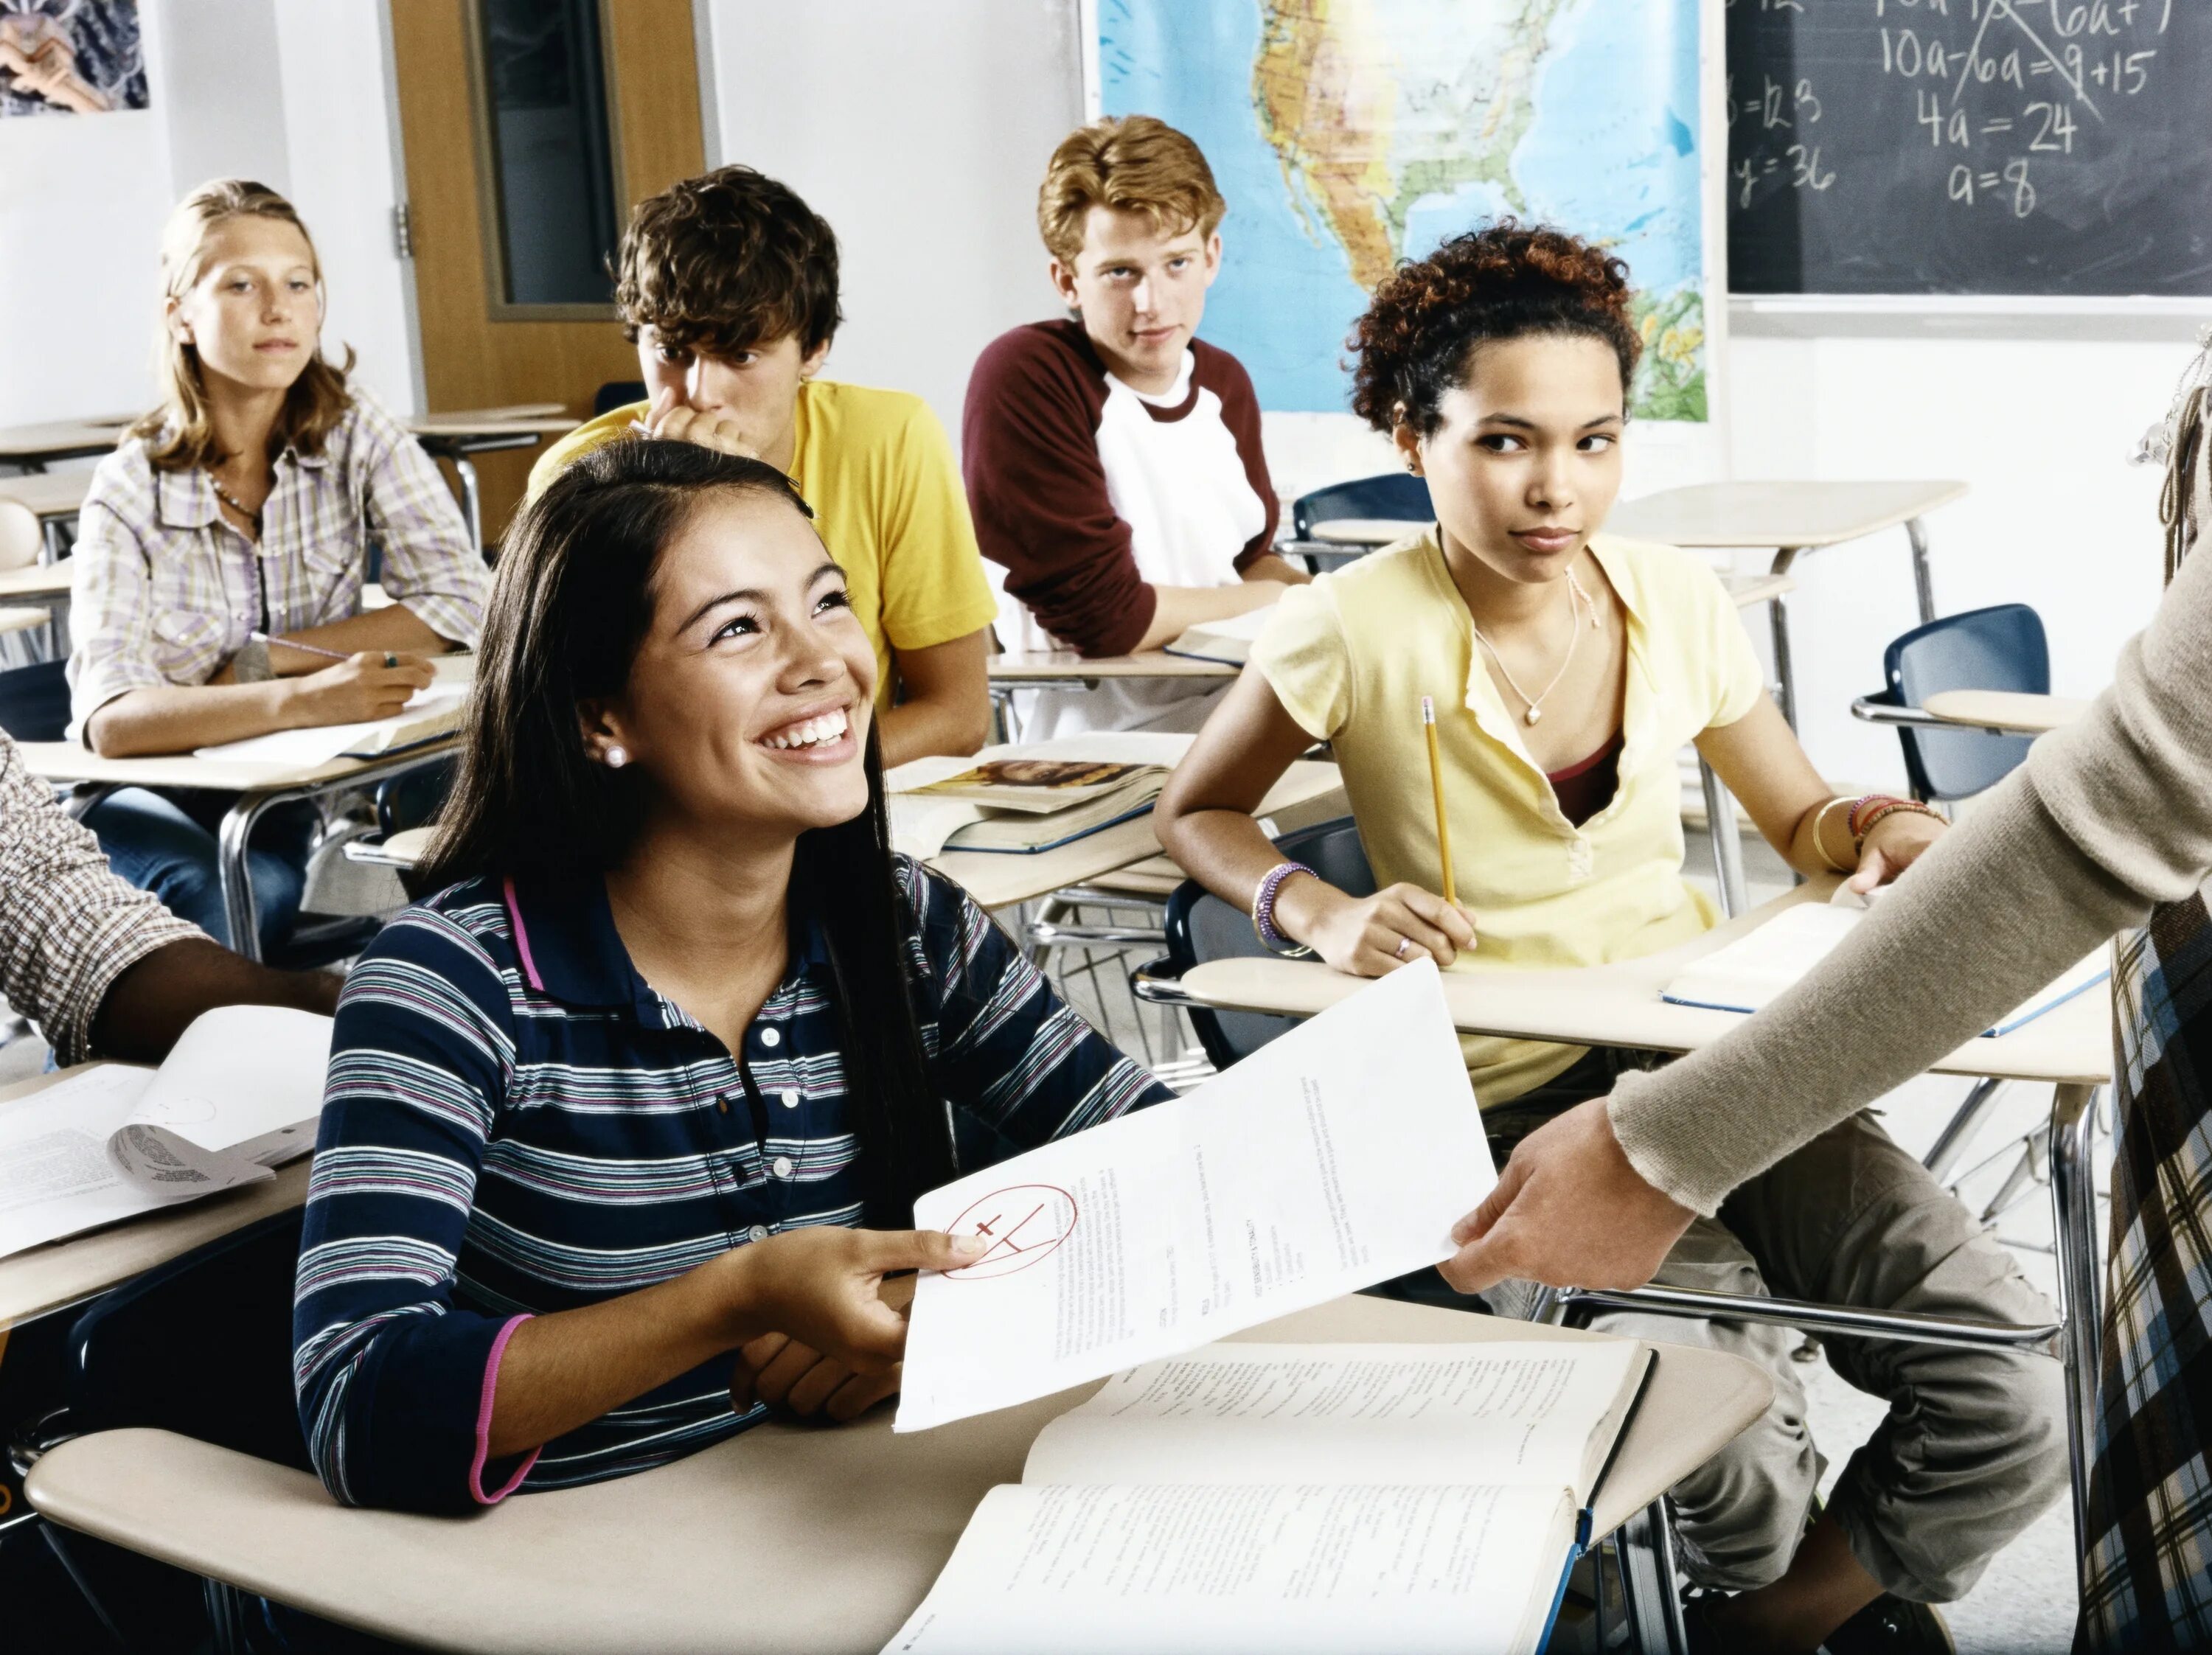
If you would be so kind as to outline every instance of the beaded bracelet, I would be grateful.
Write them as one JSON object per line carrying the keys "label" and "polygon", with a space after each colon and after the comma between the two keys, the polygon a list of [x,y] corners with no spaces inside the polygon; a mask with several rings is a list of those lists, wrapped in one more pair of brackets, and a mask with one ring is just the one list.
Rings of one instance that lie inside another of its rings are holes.
{"label": "beaded bracelet", "polygon": [[1297,944],[1278,929],[1274,918],[1275,903],[1281,887],[1291,876],[1303,873],[1319,877],[1311,868],[1297,862],[1285,861],[1274,866],[1262,877],[1255,894],[1253,909],[1253,923],[1257,939],[1271,953],[1291,958],[1304,958],[1313,953],[1311,948]]}
{"label": "beaded bracelet", "polygon": [[1867,828],[1871,823],[1861,821],[1862,813],[1868,811],[1873,807],[1890,805],[1911,805],[1914,801],[1881,793],[1869,792],[1853,802],[1848,821],[1849,830],[1856,844],[1863,838]]}
{"label": "beaded bracelet", "polygon": [[1942,821],[1939,813],[1925,804],[1916,801],[1891,799],[1884,802],[1869,813],[1856,839],[1863,847],[1864,839],[1879,822],[1895,814],[1918,814]]}

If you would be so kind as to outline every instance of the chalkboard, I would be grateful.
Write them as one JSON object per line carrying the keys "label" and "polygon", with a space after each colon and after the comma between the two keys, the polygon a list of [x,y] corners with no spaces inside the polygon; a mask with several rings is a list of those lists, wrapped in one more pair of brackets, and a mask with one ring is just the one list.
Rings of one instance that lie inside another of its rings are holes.
{"label": "chalkboard", "polygon": [[1749,294],[2192,296],[2212,294],[2212,0],[1726,0],[1730,288]]}

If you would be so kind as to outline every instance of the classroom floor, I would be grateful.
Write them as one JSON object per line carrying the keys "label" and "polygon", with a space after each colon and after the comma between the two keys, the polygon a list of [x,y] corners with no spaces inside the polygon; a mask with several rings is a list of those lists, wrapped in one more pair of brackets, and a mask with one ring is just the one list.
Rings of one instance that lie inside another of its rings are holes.
{"label": "classroom floor", "polygon": [[[2074,1540],[2069,1509],[2062,1500],[1994,1560],[1973,1592],[1943,1610],[1962,1655],[2030,1655],[2069,1648],[2075,1611]],[[1182,1042],[1152,1008],[1141,1014],[1102,961],[1102,970],[1067,983],[1070,1000],[1132,1053],[1158,1066],[1180,1054]],[[1829,1461],[1831,1483],[1854,1447],[1869,1436],[1882,1417],[1883,1404],[1851,1389],[1822,1361],[1814,1360],[1804,1371],[1815,1436]],[[2018,1086],[2007,1094],[1966,1160],[1988,1163],[1964,1181],[1961,1191],[1977,1209],[1992,1197],[2014,1158],[2008,1149],[2049,1106],[2044,1089]],[[1963,1094],[1964,1082],[1930,1077],[1914,1082],[1882,1101],[1886,1125],[1899,1142],[1917,1154],[1925,1151]],[[2055,1273],[2048,1251],[2051,1230],[2047,1194],[2038,1186],[1998,1221],[1998,1234],[2016,1250],[2028,1278],[2047,1294],[2055,1294]],[[1764,844],[1750,835],[1746,845],[1746,870],[1753,901],[1763,901],[1787,888],[1788,872]],[[0,1047],[0,1085],[37,1074],[46,1060],[46,1047],[33,1035]],[[1711,867],[1703,836],[1691,833],[1686,865],[1693,871]]]}

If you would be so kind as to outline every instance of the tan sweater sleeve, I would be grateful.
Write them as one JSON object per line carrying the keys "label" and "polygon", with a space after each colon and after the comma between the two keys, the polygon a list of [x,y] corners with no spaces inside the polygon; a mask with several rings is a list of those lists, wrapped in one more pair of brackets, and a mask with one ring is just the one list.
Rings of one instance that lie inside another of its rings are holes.
{"label": "tan sweater sleeve", "polygon": [[2024,767],[1966,815],[1814,973],[1726,1039],[1656,1074],[1624,1076],[1608,1106],[1615,1132],[1638,1172],[1676,1201],[1709,1215],[1733,1187],[1976,1035],[2120,929],[2141,922],[2153,905],[2195,891],[2212,867],[2212,555],[2185,563],[2148,629],[2124,648],[2114,682],[2079,724],[2039,741]]}

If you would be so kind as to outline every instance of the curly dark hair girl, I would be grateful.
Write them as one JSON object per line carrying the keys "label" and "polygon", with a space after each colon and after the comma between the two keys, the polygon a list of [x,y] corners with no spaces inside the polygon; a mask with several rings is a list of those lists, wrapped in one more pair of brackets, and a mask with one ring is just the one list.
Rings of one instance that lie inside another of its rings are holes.
{"label": "curly dark hair girl", "polygon": [[1401,421],[1423,438],[1435,433],[1443,396],[1464,382],[1473,349],[1480,344],[1531,335],[1578,336],[1597,339],[1614,350],[1626,388],[1642,350],[1641,336],[1627,313],[1631,295],[1626,264],[1579,238],[1546,226],[1524,226],[1510,218],[1453,238],[1425,259],[1403,261],[1378,289],[1346,343],[1356,359],[1352,408],[1374,428],[1387,434]]}

